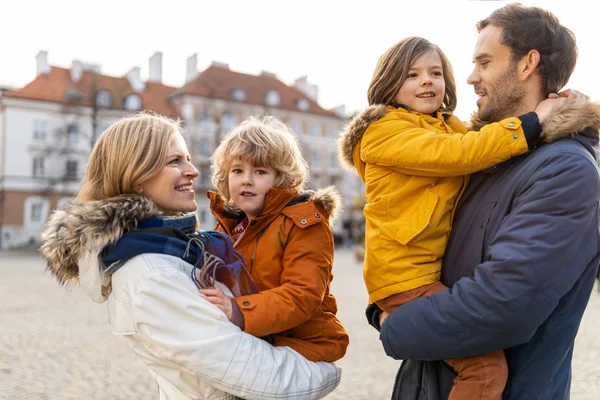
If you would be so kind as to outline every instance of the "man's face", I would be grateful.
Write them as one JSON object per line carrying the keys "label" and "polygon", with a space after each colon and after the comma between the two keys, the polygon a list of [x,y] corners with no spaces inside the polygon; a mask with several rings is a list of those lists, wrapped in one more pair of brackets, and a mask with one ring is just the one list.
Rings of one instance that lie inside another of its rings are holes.
{"label": "man's face", "polygon": [[474,86],[475,93],[480,97],[477,102],[479,119],[489,122],[495,122],[514,115],[522,106],[526,93],[525,87],[519,78],[517,63],[512,61],[510,48],[500,43],[502,28],[489,24],[486,28],[482,29],[479,35],[473,57],[475,66],[467,82]]}

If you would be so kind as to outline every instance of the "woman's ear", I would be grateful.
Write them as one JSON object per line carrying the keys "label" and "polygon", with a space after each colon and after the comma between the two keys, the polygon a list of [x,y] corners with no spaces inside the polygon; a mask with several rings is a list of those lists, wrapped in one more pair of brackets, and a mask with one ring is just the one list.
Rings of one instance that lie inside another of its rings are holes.
{"label": "woman's ear", "polygon": [[143,193],[143,189],[141,184],[138,184],[133,186],[133,191],[137,194],[142,195]]}

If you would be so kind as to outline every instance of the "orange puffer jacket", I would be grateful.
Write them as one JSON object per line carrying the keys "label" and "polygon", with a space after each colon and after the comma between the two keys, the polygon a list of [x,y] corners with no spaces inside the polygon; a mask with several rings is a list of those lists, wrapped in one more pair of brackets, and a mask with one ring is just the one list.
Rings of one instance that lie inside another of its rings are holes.
{"label": "orange puffer jacket", "polygon": [[[330,221],[339,207],[339,195],[331,188],[302,193],[300,189],[273,189],[267,193],[262,214],[252,221],[235,247],[243,256],[248,270],[262,292],[234,298],[244,316],[246,332],[259,337],[275,334],[275,344],[279,346],[289,346],[311,361],[336,361],[343,357],[349,342],[347,332],[336,317],[337,307],[335,298],[330,294],[333,260],[333,238]],[[218,193],[209,192],[208,196],[211,201],[211,211],[218,221],[216,229],[231,235],[231,231],[243,216],[228,215],[224,200]]]}

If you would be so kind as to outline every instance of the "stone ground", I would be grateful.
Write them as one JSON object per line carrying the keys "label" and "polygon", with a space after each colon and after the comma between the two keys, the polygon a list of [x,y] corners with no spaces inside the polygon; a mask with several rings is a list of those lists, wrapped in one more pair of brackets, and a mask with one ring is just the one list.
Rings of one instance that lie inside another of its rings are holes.
{"label": "stone ground", "polygon": [[[156,387],[144,365],[133,354],[125,344],[111,333],[108,322],[106,306],[93,303],[76,288],[71,290],[60,288],[44,269],[41,259],[33,254],[12,253],[2,252],[0,256],[0,399],[156,399]],[[351,342],[347,356],[337,363],[343,370],[342,383],[326,400],[369,399],[389,399],[394,377],[400,363],[385,356],[379,341],[377,332],[366,324],[363,313],[366,302],[366,295],[362,282],[360,265],[346,249],[336,252],[335,277],[332,290],[337,297],[339,306],[339,317],[349,331]],[[600,340],[597,336],[600,331],[600,293],[594,290],[581,326],[575,349],[572,400],[600,400]]]}

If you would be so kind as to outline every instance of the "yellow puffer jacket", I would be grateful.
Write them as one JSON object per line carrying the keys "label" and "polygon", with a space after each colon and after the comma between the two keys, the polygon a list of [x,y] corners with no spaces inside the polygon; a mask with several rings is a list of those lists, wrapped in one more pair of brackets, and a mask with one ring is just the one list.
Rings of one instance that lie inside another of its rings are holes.
{"label": "yellow puffer jacket", "polygon": [[438,112],[436,117],[389,106],[370,106],[347,126],[340,139],[341,160],[355,168],[366,185],[367,204],[364,209],[366,224],[365,242],[366,250],[363,271],[370,304],[394,294],[404,292],[439,280],[442,260],[447,243],[457,202],[467,182],[467,175],[487,168],[528,151],[527,142],[519,118],[510,118],[488,125],[476,132],[467,132],[462,122],[450,114]]}

